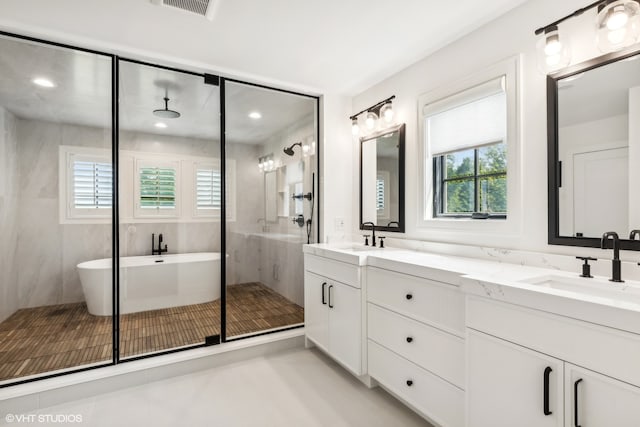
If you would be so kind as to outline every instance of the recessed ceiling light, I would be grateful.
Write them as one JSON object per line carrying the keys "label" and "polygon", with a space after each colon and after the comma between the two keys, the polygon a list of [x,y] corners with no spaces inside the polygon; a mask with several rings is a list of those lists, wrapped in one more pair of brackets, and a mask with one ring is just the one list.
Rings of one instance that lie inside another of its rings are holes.
{"label": "recessed ceiling light", "polygon": [[262,118],[262,116],[260,112],[254,111],[255,112],[250,112],[248,116],[252,119],[256,120]]}
{"label": "recessed ceiling light", "polygon": [[166,124],[162,122],[157,122],[156,124],[155,122],[155,127],[163,129],[167,128],[167,124]]}
{"label": "recessed ceiling light", "polygon": [[40,77],[32,80],[33,83],[41,87],[48,88],[52,88],[56,86],[52,81],[46,78]]}

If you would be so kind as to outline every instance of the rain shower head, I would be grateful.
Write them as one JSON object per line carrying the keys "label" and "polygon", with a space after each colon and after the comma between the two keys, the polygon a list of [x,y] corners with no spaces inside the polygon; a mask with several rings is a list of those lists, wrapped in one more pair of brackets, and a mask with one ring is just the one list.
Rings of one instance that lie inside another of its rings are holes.
{"label": "rain shower head", "polygon": [[292,144],[290,147],[286,147],[283,149],[284,153],[288,155],[289,156],[293,156],[294,154],[294,147],[297,145],[302,147],[302,143],[300,142],[299,142]]}
{"label": "rain shower head", "polygon": [[170,119],[178,118],[182,115],[177,111],[168,109],[168,103],[170,99],[166,96],[164,99],[165,104],[165,108],[163,109],[157,109],[153,111],[153,114],[158,117],[168,119]]}

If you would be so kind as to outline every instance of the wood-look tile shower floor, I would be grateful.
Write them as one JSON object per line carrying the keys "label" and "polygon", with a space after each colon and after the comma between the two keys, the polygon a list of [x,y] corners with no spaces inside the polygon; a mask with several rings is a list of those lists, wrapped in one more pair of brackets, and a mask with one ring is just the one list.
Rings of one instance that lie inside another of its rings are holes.
{"label": "wood-look tile shower floor", "polygon": [[[0,324],[0,381],[13,379],[71,367],[110,361],[112,357],[112,318],[108,316],[94,316],[88,313],[85,302],[23,309],[19,310]],[[220,300],[207,303],[120,315],[120,349],[122,358],[204,342],[206,336],[220,334]],[[302,323],[304,319],[303,309],[261,283],[245,283],[227,287],[227,336],[229,337]]]}

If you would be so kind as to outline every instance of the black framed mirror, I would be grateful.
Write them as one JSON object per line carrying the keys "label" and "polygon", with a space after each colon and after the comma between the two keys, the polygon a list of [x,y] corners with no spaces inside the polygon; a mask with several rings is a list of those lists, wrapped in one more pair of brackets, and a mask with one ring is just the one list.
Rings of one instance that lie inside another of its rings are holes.
{"label": "black framed mirror", "polygon": [[405,125],[401,124],[366,136],[360,139],[360,229],[371,229],[371,225],[363,225],[367,223],[374,223],[376,231],[405,232],[405,226]]}
{"label": "black framed mirror", "polygon": [[640,250],[640,241],[633,239],[635,230],[640,229],[640,192],[633,189],[640,179],[640,119],[640,52],[636,49],[609,54],[555,73],[547,77],[548,123],[548,244],[588,247],[600,247],[603,232],[616,231],[621,239],[621,249]]}

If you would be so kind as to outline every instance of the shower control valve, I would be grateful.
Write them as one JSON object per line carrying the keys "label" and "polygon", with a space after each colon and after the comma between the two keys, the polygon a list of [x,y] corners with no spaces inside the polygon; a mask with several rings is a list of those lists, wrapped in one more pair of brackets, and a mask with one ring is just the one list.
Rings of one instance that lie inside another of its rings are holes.
{"label": "shower control valve", "polygon": [[292,220],[293,223],[298,225],[299,227],[303,227],[305,223],[305,221],[304,216],[300,214],[296,217],[293,217]]}

